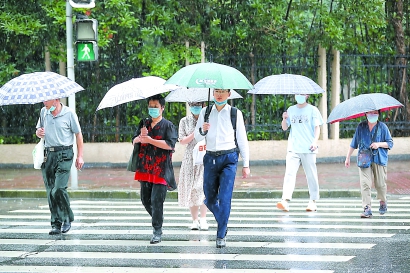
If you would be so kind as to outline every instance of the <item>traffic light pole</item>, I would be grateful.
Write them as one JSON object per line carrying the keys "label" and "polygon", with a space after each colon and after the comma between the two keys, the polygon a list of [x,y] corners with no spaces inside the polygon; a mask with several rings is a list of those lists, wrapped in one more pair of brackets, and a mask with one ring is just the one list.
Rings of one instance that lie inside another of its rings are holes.
{"label": "traffic light pole", "polygon": [[[69,2],[69,0],[66,0],[66,21],[67,55],[67,77],[75,82],[74,63],[73,39],[73,32],[72,7]],[[73,164],[70,171],[71,183],[71,189],[78,189],[78,172],[74,164]],[[68,97],[68,106],[75,111],[76,107],[75,102],[75,94]],[[76,138],[74,138],[74,143],[73,147],[74,151],[74,162],[76,158],[77,152]]]}

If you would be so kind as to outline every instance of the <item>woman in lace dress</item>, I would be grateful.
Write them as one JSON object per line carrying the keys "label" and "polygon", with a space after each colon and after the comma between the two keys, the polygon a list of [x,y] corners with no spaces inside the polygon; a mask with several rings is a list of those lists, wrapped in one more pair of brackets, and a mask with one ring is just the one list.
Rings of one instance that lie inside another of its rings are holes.
{"label": "woman in lace dress", "polygon": [[[193,149],[197,142],[194,138],[194,131],[200,111],[201,111],[205,103],[199,102],[189,104],[190,108],[191,114],[181,119],[179,126],[179,142],[182,144],[187,145],[182,161],[179,178],[178,189],[178,202],[180,207],[189,207],[193,222],[190,230],[208,230],[208,225],[206,219],[207,208],[204,204],[203,179],[204,171],[203,165],[193,165]],[[200,211],[200,218],[198,221],[198,215]]]}

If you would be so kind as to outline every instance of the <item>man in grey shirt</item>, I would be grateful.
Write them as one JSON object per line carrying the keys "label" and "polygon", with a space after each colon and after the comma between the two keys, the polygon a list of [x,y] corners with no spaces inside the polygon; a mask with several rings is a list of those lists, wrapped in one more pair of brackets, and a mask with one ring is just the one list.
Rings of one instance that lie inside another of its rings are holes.
{"label": "man in grey shirt", "polygon": [[60,99],[52,99],[44,102],[45,107],[41,108],[40,116],[36,128],[36,135],[40,138],[45,138],[44,162],[41,167],[44,182],[47,193],[49,207],[51,214],[51,228],[50,235],[54,235],[68,232],[71,227],[71,222],[74,221],[74,215],[70,207],[70,203],[67,188],[70,172],[74,156],[73,146],[75,135],[77,147],[77,157],[75,163],[76,168],[80,170],[84,166],[83,153],[83,138],[77,115],[71,108],[67,107],[60,103]]}

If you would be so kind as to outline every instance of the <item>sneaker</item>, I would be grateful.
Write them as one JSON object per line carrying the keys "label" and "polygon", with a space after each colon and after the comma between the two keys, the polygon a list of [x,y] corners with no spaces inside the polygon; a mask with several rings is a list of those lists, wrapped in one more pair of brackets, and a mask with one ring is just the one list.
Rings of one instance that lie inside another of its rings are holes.
{"label": "sneaker", "polygon": [[361,218],[371,218],[372,216],[372,214],[370,206],[366,206],[364,209],[364,211],[361,215]]}
{"label": "sneaker", "polygon": [[199,230],[200,228],[200,226],[198,220],[194,220],[190,228],[192,230]]}
{"label": "sneaker", "polygon": [[285,200],[283,200],[277,203],[277,208],[286,212],[290,211],[289,210],[289,205],[287,201]]}
{"label": "sneaker", "polygon": [[311,212],[317,211],[317,207],[315,201],[311,200],[310,200],[306,209],[306,211]]}
{"label": "sneaker", "polygon": [[200,229],[205,231],[209,229],[209,226],[205,218],[203,220],[201,217],[200,222]]}
{"label": "sneaker", "polygon": [[385,201],[380,201],[379,213],[382,215],[386,213],[387,211],[387,205]]}

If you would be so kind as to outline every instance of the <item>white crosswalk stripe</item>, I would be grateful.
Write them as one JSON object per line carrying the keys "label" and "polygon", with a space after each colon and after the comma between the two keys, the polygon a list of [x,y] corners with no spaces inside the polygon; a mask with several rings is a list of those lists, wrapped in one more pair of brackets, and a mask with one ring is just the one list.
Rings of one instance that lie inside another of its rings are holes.
{"label": "white crosswalk stripe", "polygon": [[151,219],[139,201],[117,200],[72,200],[72,206],[76,219],[68,233],[60,236],[48,236],[50,212],[42,199],[37,205],[30,208],[15,207],[0,215],[0,272],[183,272],[253,272],[310,272],[329,273],[377,246],[378,240],[390,240],[398,232],[410,230],[410,199],[391,199],[388,204],[388,213],[382,216],[374,211],[374,217],[369,219],[360,219],[361,201],[357,199],[325,199],[318,201],[318,212],[310,213],[305,211],[308,200],[292,200],[290,213],[276,210],[276,201],[269,199],[236,199],[232,201],[232,211],[228,226],[227,247],[223,249],[215,249],[216,224],[211,213],[207,213],[210,226],[208,231],[190,231],[191,217],[188,209],[179,207],[176,200],[166,200],[164,210],[164,228],[163,241],[157,245],[149,245],[149,239],[152,234]]}

